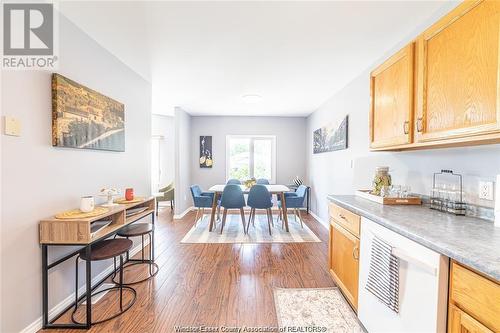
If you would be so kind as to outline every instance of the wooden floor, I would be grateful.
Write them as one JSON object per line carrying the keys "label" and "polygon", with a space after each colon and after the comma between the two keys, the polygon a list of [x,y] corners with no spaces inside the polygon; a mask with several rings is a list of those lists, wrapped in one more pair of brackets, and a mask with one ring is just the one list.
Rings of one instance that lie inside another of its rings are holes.
{"label": "wooden floor", "polygon": [[[304,214],[304,220],[311,230],[321,239],[323,243],[251,244],[181,244],[180,241],[191,227],[194,220],[194,213],[190,213],[180,220],[173,220],[169,208],[163,208],[157,221],[156,238],[156,261],[160,268],[159,273],[152,280],[133,286],[137,292],[137,300],[131,309],[118,318],[92,327],[91,332],[175,332],[174,326],[278,326],[273,298],[273,287],[302,288],[321,288],[335,286],[327,270],[328,233],[324,227],[309,215]],[[117,294],[110,292],[93,308],[94,320],[118,310]],[[144,274],[145,268],[139,265],[129,269],[124,276],[129,279]],[[77,311],[77,318],[84,320],[84,305]],[[81,332],[81,330],[48,330],[45,332]],[[58,322],[68,321],[70,315],[64,315]],[[130,296],[126,295],[125,303],[130,300]],[[289,223],[295,223],[292,218]]]}

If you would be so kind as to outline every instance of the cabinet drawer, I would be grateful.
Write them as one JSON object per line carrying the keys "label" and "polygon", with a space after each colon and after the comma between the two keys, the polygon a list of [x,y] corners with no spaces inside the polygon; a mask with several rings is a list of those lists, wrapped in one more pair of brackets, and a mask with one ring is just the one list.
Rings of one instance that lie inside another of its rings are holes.
{"label": "cabinet drawer", "polygon": [[500,331],[500,285],[456,263],[452,263],[450,287],[450,298],[453,303],[493,331]]}
{"label": "cabinet drawer", "polygon": [[359,238],[360,224],[360,220],[361,220],[360,216],[353,213],[348,210],[334,204],[330,203],[329,206],[329,214],[332,219],[346,229]]}

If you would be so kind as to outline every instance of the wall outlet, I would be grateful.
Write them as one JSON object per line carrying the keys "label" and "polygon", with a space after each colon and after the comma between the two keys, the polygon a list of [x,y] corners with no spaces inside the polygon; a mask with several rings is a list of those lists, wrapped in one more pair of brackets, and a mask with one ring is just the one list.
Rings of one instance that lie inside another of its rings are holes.
{"label": "wall outlet", "polygon": [[8,116],[4,116],[4,133],[5,135],[14,136],[20,136],[21,134],[21,124],[19,120],[19,119],[12,117]]}
{"label": "wall outlet", "polygon": [[493,184],[495,184],[491,181],[480,181],[479,184],[479,192],[478,194],[480,199],[489,200],[494,200],[493,193],[494,189],[493,188]]}

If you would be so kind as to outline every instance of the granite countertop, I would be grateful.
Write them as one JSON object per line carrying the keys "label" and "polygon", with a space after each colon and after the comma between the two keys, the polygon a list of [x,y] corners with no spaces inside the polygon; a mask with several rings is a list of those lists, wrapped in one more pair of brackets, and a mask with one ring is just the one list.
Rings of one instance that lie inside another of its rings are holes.
{"label": "granite countertop", "polygon": [[500,228],[494,226],[493,222],[471,217],[457,216],[436,211],[424,206],[393,206],[383,205],[352,195],[329,195],[328,200],[342,207],[367,218],[437,252],[441,253],[500,282]]}

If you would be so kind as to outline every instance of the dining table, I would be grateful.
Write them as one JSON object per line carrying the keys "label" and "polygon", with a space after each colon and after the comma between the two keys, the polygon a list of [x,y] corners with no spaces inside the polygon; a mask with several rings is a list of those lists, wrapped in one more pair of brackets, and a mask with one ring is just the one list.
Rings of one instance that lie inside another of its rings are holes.
{"label": "dining table", "polygon": [[[289,232],[288,219],[286,212],[286,206],[285,193],[291,191],[290,188],[284,185],[274,184],[270,185],[264,185],[268,190],[271,194],[275,194],[280,196],[282,205],[283,214],[282,214],[286,232]],[[224,190],[226,184],[221,184],[217,185],[214,185],[207,190],[214,193],[213,200],[210,222],[209,227],[209,231],[213,230],[215,222],[215,216],[217,208],[217,205],[219,198]],[[243,194],[249,194],[250,188],[244,185],[239,185],[242,190]]]}

